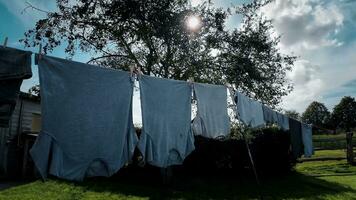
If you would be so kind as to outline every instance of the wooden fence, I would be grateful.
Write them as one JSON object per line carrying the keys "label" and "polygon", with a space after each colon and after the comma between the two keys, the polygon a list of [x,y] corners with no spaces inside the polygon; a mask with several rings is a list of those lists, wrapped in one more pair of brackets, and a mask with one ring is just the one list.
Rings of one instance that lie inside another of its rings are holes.
{"label": "wooden fence", "polygon": [[313,143],[315,150],[329,150],[342,149],[346,149],[347,145],[346,142],[346,138],[324,138],[322,139],[315,139],[314,138]]}
{"label": "wooden fence", "polygon": [[356,155],[354,152],[354,143],[356,143],[355,140],[353,142],[353,133],[351,132],[347,132],[349,133],[346,133],[347,152],[347,159],[348,163],[353,165],[356,164],[355,154]]}
{"label": "wooden fence", "polygon": [[356,164],[356,151],[355,153],[356,147],[356,138],[354,137],[352,132],[348,132],[350,133],[346,133],[345,137],[341,138],[340,137],[336,138],[323,138],[313,139],[313,145],[315,150],[332,150],[341,149],[345,150],[348,163],[352,164]]}

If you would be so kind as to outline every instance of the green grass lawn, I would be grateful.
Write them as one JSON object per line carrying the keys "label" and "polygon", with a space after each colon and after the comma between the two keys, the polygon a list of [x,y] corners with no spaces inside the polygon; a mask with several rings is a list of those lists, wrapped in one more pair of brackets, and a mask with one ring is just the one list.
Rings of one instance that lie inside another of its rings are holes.
{"label": "green grass lawn", "polygon": [[315,155],[314,153],[313,158],[320,158],[331,157],[335,157],[346,158],[346,150],[342,149],[337,149],[339,150],[323,150],[315,151]]}
{"label": "green grass lawn", "polygon": [[[134,180],[108,179],[89,179],[82,183],[75,183],[53,179],[49,180],[45,182],[37,181],[24,185],[11,188],[6,190],[0,191],[0,200],[11,200],[44,199],[49,200],[54,199],[58,200],[73,199],[103,199],[107,200],[116,199],[258,199],[261,193],[264,199],[352,199],[356,199],[356,166],[349,166],[344,159],[339,161],[317,161],[300,163],[296,167],[296,171],[286,176],[275,178],[263,178],[261,187],[256,186],[254,179],[250,178],[240,178],[237,176],[233,178],[209,176],[203,179],[194,177],[186,178],[176,177],[170,186],[164,186],[155,181],[142,180],[135,178]],[[341,149],[333,151],[324,151],[316,152],[316,156],[325,156],[330,154],[337,155],[344,153]]]}
{"label": "green grass lawn", "polygon": [[[313,135],[313,139],[344,139],[346,138],[346,134],[344,133],[340,133],[336,134],[315,134]],[[355,135],[354,137],[356,137]]]}
{"label": "green grass lawn", "polygon": [[315,151],[313,157],[334,157],[332,156],[339,157],[345,157],[346,155],[346,150],[342,149],[338,150],[323,150]]}

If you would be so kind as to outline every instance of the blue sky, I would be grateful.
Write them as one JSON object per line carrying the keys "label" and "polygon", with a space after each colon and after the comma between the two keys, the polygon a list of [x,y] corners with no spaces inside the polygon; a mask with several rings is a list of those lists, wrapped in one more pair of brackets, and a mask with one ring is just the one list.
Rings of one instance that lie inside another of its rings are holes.
{"label": "blue sky", "polygon": [[[330,110],[344,95],[356,97],[356,0],[276,0],[275,2],[267,6],[261,10],[268,18],[272,19],[274,24],[276,33],[282,35],[280,46],[282,52],[298,56],[298,59],[293,70],[287,76],[294,85],[294,91],[287,96],[283,98],[282,108],[289,109],[294,109],[299,112],[303,112],[308,104],[315,100],[325,103]],[[23,47],[18,41],[26,30],[34,26],[35,22],[40,18],[45,17],[43,13],[29,9],[26,12],[22,13],[27,1],[36,6],[45,10],[55,10],[55,0],[0,0],[0,42],[2,43],[5,37],[9,37],[8,46],[23,49]],[[33,66],[34,75],[32,79],[25,81],[22,87],[22,91],[27,91],[29,87],[38,83],[37,66]],[[242,0],[215,0],[215,5],[226,7],[232,4],[239,4]],[[227,21],[227,27],[239,27],[239,17],[235,16]],[[73,59],[77,61],[86,62],[92,55],[82,54],[76,55]],[[62,48],[57,48],[51,55],[64,58],[66,57]],[[202,0],[193,0],[193,5],[202,2]],[[28,49],[37,52],[39,49]]]}

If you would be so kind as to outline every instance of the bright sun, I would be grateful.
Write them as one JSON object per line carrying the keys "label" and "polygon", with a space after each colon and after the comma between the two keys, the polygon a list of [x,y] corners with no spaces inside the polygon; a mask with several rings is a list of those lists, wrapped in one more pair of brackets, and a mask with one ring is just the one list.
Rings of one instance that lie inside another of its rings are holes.
{"label": "bright sun", "polygon": [[201,26],[201,21],[200,17],[196,16],[189,16],[187,19],[186,24],[189,30],[195,31],[199,29]]}

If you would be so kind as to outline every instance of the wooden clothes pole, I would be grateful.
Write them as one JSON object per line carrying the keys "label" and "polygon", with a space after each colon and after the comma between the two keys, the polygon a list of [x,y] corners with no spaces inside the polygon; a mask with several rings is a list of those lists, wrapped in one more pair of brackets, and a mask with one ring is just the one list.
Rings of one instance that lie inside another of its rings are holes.
{"label": "wooden clothes pole", "polygon": [[248,142],[247,138],[245,134],[242,134],[245,142],[246,147],[249,157],[252,169],[253,169],[253,171],[257,184],[260,185],[260,183],[257,172],[254,161],[252,155]]}
{"label": "wooden clothes pole", "polygon": [[[264,199],[263,198],[260,188],[261,187],[255,164],[252,155],[247,138],[245,134],[246,130],[246,128],[243,124],[242,126],[243,126],[241,133],[245,142],[246,148],[251,166],[253,171],[256,182],[259,189],[258,191],[260,196],[260,199]],[[232,102],[233,106],[233,111],[235,114],[235,118],[238,119],[237,109],[236,106],[237,102],[235,100],[235,95],[237,91],[234,90],[232,86],[228,85],[226,87],[228,88]]]}
{"label": "wooden clothes pole", "polygon": [[245,132],[246,129],[244,129],[241,133],[245,142],[246,148],[249,158],[250,162],[254,175],[258,189],[258,192],[261,200],[263,199],[263,196],[261,190],[261,186],[258,175],[256,168],[255,163],[253,159],[252,155],[247,138],[245,134],[243,132]]}

